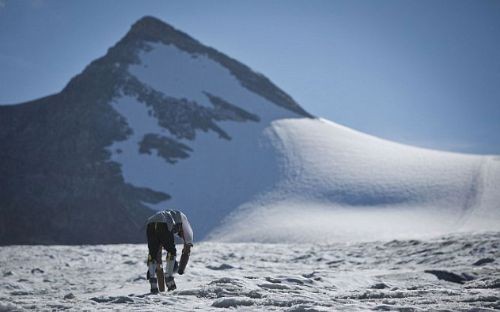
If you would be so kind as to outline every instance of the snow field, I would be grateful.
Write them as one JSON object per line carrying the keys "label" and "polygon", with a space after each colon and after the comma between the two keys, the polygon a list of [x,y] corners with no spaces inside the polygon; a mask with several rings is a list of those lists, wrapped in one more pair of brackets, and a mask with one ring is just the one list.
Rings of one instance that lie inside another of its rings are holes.
{"label": "snow field", "polygon": [[491,156],[465,155],[434,151],[402,145],[373,137],[321,119],[287,119],[273,122],[271,126],[272,141],[277,151],[281,165],[281,178],[271,191],[263,193],[253,201],[241,206],[228,217],[223,225],[212,232],[210,238],[216,240],[239,242],[244,241],[275,242],[326,242],[399,238],[425,237],[464,230],[500,230],[500,194],[494,190],[500,186],[500,160]]}
{"label": "snow field", "polygon": [[223,311],[227,309],[242,311],[306,311],[435,310],[466,311],[473,309],[500,309],[498,293],[500,275],[498,242],[500,237],[498,233],[448,235],[433,239],[380,241],[364,243],[305,244],[214,243],[195,244],[186,273],[181,276],[175,275],[178,290],[149,296],[149,284],[145,281],[147,245],[53,246],[14,246],[0,247],[0,307],[1,311],[48,310],[87,311],[156,311],[162,309],[181,311]]}

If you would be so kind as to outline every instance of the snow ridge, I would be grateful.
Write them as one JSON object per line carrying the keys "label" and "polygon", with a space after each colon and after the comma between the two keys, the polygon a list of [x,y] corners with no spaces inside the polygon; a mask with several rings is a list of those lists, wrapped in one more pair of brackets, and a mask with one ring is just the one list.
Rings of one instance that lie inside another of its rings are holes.
{"label": "snow ridge", "polygon": [[499,194],[493,190],[499,186],[500,162],[489,156],[476,156],[434,151],[397,144],[357,132],[325,120],[290,119],[276,121],[271,125],[281,144],[279,150],[283,157],[283,176],[272,191],[261,195],[257,200],[247,203],[236,210],[226,220],[225,224],[211,233],[211,239],[224,241],[267,242],[320,242],[405,238],[434,235],[465,230],[499,230]]}

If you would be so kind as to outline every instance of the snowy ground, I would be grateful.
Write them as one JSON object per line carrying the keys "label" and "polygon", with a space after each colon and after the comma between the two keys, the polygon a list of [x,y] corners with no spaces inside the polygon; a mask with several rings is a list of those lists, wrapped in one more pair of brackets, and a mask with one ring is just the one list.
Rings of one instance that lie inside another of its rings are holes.
{"label": "snowy ground", "polygon": [[402,240],[356,243],[341,243],[324,245],[300,244],[290,245],[280,244],[226,243],[205,242],[196,245],[193,250],[190,264],[185,275],[176,277],[178,291],[149,296],[145,273],[146,245],[60,246],[18,246],[0,247],[0,311],[37,310],[102,310],[157,311],[158,307],[176,311],[209,310],[218,311],[223,309],[280,311],[383,310],[415,311],[426,310],[440,310],[457,311],[478,308],[487,310],[500,308],[499,288],[500,284],[500,233],[458,234],[423,240]]}

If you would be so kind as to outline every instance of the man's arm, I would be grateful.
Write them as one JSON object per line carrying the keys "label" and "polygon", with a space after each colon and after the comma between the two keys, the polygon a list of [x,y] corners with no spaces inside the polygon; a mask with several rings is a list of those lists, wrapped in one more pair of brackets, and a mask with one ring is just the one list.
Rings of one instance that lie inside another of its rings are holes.
{"label": "man's arm", "polygon": [[184,248],[183,248],[178,270],[178,274],[180,275],[184,274],[185,269],[189,260],[190,252],[192,245],[193,244],[184,244]]}
{"label": "man's arm", "polygon": [[180,260],[178,272],[180,275],[184,274],[185,269],[189,260],[190,252],[191,248],[193,245],[193,231],[191,226],[187,218],[184,214],[181,214],[182,224],[181,233],[180,233],[182,238],[184,242],[184,247],[182,251],[181,259]]}

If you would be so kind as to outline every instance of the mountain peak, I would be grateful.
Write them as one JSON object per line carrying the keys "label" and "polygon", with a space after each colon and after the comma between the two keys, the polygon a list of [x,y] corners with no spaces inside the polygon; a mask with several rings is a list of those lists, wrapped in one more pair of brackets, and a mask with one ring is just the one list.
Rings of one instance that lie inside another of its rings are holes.
{"label": "mountain peak", "polygon": [[152,16],[144,16],[132,25],[131,29],[127,34],[125,38],[130,39],[136,39],[155,42],[162,42],[168,44],[173,44],[179,47],[184,48],[195,45],[200,45],[200,43],[185,33],[179,30],[157,18]]}
{"label": "mountain peak", "polygon": [[237,78],[245,88],[257,94],[279,106],[305,117],[314,117],[307,112],[287,94],[271,82],[268,78],[254,71],[247,66],[210,47],[205,45],[181,31],[155,17],[149,16],[144,16],[132,25],[131,29],[119,43],[113,48],[107,56],[113,58],[115,62],[117,57],[125,63],[135,63],[139,60],[133,58],[139,48],[141,50],[146,42],[156,42],[174,46],[181,50],[193,55],[197,54],[206,56],[229,70],[233,76]]}
{"label": "mountain peak", "polygon": [[135,22],[132,26],[132,28],[151,27],[160,27],[169,26],[168,24],[157,18],[153,16],[144,16]]}

